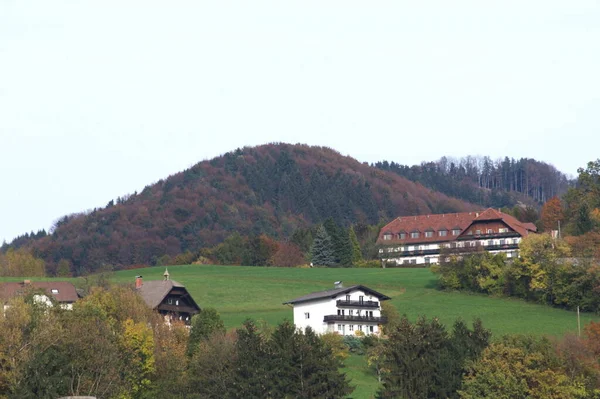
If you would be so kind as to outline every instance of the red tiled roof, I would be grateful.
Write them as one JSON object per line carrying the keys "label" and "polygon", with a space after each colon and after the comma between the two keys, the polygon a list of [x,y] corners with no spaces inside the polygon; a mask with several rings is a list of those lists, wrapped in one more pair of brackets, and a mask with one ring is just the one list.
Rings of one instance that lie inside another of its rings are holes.
{"label": "red tiled roof", "polygon": [[[70,303],[75,302],[79,298],[75,287],[72,283],[63,281],[48,281],[44,282],[10,282],[0,283],[0,300],[6,301],[11,298],[25,293],[28,289],[43,290],[48,296],[52,296],[60,303]],[[57,293],[51,291],[56,289]]]}
{"label": "red tiled roof", "polygon": [[[490,208],[481,212],[468,212],[460,213],[438,214],[398,217],[381,229],[377,240],[378,244],[392,244],[400,242],[405,243],[447,242],[456,240],[459,236],[452,236],[452,229],[461,229],[461,234],[473,224],[479,221],[492,221],[496,220],[501,221],[522,236],[526,236],[530,231],[535,232],[536,230],[534,225],[530,223],[522,223],[512,216]],[[410,233],[417,231],[420,233],[418,238],[411,238]],[[433,237],[425,237],[425,231],[434,231]],[[392,234],[392,240],[384,240],[383,237],[387,233]],[[401,240],[397,237],[400,232],[406,233],[406,238]],[[447,230],[447,236],[439,236],[439,230]]]}
{"label": "red tiled roof", "polygon": [[[416,242],[442,242],[455,240],[457,236],[452,236],[452,229],[460,229],[461,232],[471,224],[473,220],[477,216],[477,212],[466,212],[462,213],[437,214],[413,216],[405,216],[396,218],[381,229],[377,242],[386,243],[390,243],[402,241],[407,243]],[[382,240],[385,233],[392,233],[392,240]],[[420,232],[419,238],[410,238],[410,233],[416,231]],[[401,232],[407,233],[406,239],[399,240],[397,235]],[[424,232],[432,229],[434,233],[432,237],[425,237]],[[445,229],[448,231],[446,236],[439,236],[438,231]]]}

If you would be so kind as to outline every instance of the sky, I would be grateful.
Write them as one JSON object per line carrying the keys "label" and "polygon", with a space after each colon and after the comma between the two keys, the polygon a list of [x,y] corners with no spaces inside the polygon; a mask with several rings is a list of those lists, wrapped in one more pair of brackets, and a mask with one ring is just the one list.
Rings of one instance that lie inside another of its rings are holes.
{"label": "sky", "polygon": [[55,1],[1,0],[0,9],[0,243],[31,230],[49,229],[60,216],[106,205],[111,199],[133,192],[192,165],[240,147],[275,142],[303,143],[330,147],[364,162],[387,160],[409,165],[446,156],[487,155],[493,157],[528,157],[552,163],[561,171],[575,177],[577,168],[600,156],[600,1],[479,1],[328,1],[295,0],[275,1],[155,1],[149,0]]}

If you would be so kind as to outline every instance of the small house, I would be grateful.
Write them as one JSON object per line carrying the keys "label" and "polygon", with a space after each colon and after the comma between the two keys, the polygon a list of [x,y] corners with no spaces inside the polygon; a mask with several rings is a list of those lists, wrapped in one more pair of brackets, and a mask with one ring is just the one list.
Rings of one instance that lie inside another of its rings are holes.
{"label": "small house", "polygon": [[378,334],[386,320],[381,314],[381,301],[391,299],[387,296],[363,285],[355,285],[344,288],[341,280],[335,283],[333,289],[311,293],[283,303],[293,305],[293,317],[295,326],[303,330],[307,327],[311,327],[316,333],[321,334],[331,332],[336,332],[342,335]]}

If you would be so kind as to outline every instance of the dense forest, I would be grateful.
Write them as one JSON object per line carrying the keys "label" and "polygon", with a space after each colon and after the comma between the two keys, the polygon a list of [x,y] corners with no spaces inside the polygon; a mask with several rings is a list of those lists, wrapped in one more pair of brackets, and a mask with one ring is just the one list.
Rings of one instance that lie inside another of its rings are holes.
{"label": "dense forest", "polygon": [[313,226],[331,218],[337,225],[346,228],[352,224],[373,225],[403,215],[474,210],[477,206],[433,191],[396,174],[375,168],[327,148],[302,145],[270,144],[257,147],[239,149],[207,161],[201,162],[186,170],[147,186],[143,191],[112,200],[103,208],[61,217],[49,232],[42,231],[18,237],[11,244],[3,245],[1,252],[27,247],[38,257],[45,261],[48,275],[58,275],[62,269],[76,276],[110,267],[119,268],[137,264],[154,265],[164,256],[174,257],[183,253],[193,253],[203,248],[215,246],[234,234],[239,234],[244,237],[266,235],[280,241],[290,237],[299,229]]}
{"label": "dense forest", "polygon": [[564,194],[570,186],[569,178],[550,164],[527,158],[515,159],[507,157],[494,161],[489,156],[481,157],[468,156],[458,159],[445,157],[433,162],[424,162],[419,165],[410,166],[386,161],[374,163],[374,166],[380,169],[393,172],[412,181],[418,182],[431,189],[473,203],[479,204],[485,207],[511,207],[520,202],[525,203],[542,203],[553,197]]}

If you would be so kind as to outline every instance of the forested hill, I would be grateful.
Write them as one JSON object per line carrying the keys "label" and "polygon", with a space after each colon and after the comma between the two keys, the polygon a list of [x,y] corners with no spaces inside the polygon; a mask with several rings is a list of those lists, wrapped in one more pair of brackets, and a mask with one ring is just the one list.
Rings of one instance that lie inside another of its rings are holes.
{"label": "forested hill", "polygon": [[118,268],[134,264],[153,264],[158,257],[192,251],[219,243],[235,231],[243,235],[264,234],[277,238],[283,238],[292,234],[296,228],[319,223],[331,216],[342,227],[354,223],[374,224],[402,215],[473,210],[476,206],[433,191],[391,172],[386,172],[341,155],[332,149],[302,145],[270,144],[252,148],[239,149],[208,161],[203,161],[184,171],[148,186],[141,192],[112,201],[104,208],[60,218],[49,235],[37,235],[32,239],[17,239],[13,244],[31,246],[35,254],[45,260],[48,273],[53,274],[59,264],[68,261],[73,274],[81,274],[97,270],[105,265],[112,265]]}
{"label": "forested hill", "polygon": [[380,169],[393,172],[412,181],[420,183],[427,187],[444,194],[487,207],[511,207],[520,202],[541,204],[554,196],[560,196],[566,192],[570,184],[568,177],[550,164],[527,158],[515,159],[507,157],[494,161],[489,157],[477,157],[470,156],[459,159],[454,159],[443,157],[437,161],[410,166],[387,161],[379,162],[373,165]]}

